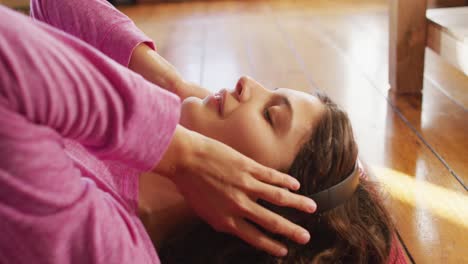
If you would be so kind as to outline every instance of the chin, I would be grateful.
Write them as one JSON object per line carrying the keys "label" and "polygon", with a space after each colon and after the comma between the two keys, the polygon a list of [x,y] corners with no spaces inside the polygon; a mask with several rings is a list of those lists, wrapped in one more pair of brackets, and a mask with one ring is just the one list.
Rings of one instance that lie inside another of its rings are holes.
{"label": "chin", "polygon": [[198,132],[199,132],[198,125],[199,127],[200,123],[199,117],[202,113],[202,107],[203,107],[201,99],[194,97],[188,97],[182,102],[181,109],[181,113],[179,123],[181,125],[188,129]]}

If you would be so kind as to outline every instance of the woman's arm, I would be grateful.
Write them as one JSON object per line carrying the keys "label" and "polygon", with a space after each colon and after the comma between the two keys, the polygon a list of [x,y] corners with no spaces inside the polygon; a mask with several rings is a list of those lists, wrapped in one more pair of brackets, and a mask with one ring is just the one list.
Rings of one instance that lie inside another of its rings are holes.
{"label": "woman's arm", "polygon": [[208,90],[199,86],[200,85],[185,81],[175,68],[174,66],[167,61],[155,51],[143,43],[136,47],[131,57],[129,68],[140,74],[148,80],[178,95],[182,100],[188,97],[193,96],[200,98],[204,98],[210,94]]}
{"label": "woman's arm", "polygon": [[205,98],[210,92],[196,84],[185,81],[173,66],[156,52],[153,41],[140,30],[136,26],[130,19],[105,0],[90,0],[86,1],[64,0],[31,0],[31,15],[36,19],[49,24],[74,36],[86,42],[121,64],[140,74],[148,80],[161,87],[176,94],[182,99],[191,96]]}
{"label": "woman's arm", "polygon": [[[178,122],[180,101],[176,96],[158,88],[80,41],[42,23],[33,23],[26,17],[0,6],[0,143],[0,231],[0,262],[29,263],[69,263],[73,261],[81,263],[152,263],[157,261],[155,254],[142,246],[144,242],[133,220],[124,207],[97,188],[95,183],[82,177],[81,172],[64,152],[63,138],[70,138],[80,142],[97,155],[124,162],[141,171],[149,170],[160,160],[168,145]],[[137,182],[139,178],[135,177],[127,180]]]}
{"label": "woman's arm", "polygon": [[30,122],[51,128],[63,137],[76,140],[101,157],[120,160],[133,167],[145,171],[150,170],[160,159],[168,146],[179,120],[180,106],[180,99],[174,95],[151,84],[138,75],[128,70],[81,41],[43,23],[33,23],[27,18],[4,8],[2,12],[1,34],[4,41],[0,42],[2,65],[2,75],[0,87],[6,106],[22,115]]}

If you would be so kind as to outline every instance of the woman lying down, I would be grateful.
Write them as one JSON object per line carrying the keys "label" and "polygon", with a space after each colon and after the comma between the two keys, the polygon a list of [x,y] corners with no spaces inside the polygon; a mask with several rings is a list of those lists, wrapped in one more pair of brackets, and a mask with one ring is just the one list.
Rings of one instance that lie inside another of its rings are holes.
{"label": "woman lying down", "polygon": [[190,129],[223,142],[260,163],[287,173],[298,179],[301,185],[298,193],[313,198],[317,203],[317,213],[309,214],[273,206],[263,201],[258,202],[307,229],[312,236],[309,244],[301,245],[275,237],[288,246],[288,255],[283,258],[277,258],[249,246],[239,239],[227,234],[217,232],[197,219],[176,189],[168,179],[145,173],[140,181],[139,213],[160,255],[162,263],[406,263],[397,241],[391,220],[378,195],[376,186],[371,182],[361,178],[357,167],[358,151],[348,115],[326,96],[319,93],[312,95],[289,89],[280,88],[273,91],[267,89],[248,77],[241,77],[233,91],[222,90],[215,95],[202,99],[191,97],[183,101],[180,124]]}

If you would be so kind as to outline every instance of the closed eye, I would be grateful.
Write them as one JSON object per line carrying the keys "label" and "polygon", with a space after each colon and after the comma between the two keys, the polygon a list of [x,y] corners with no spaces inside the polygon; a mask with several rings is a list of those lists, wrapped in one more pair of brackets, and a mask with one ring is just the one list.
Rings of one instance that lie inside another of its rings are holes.
{"label": "closed eye", "polygon": [[273,124],[270,114],[268,110],[268,108],[265,108],[264,112],[264,116],[267,121],[270,125],[274,125]]}

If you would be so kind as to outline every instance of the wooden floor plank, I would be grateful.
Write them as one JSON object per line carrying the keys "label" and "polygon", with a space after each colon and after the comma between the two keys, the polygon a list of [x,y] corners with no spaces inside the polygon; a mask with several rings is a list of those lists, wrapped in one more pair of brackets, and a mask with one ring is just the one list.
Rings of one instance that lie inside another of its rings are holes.
{"label": "wooden floor plank", "polygon": [[247,55],[246,49],[244,44],[245,40],[245,35],[240,32],[240,28],[237,17],[242,13],[239,9],[242,9],[242,5],[231,2],[218,2],[216,3],[211,3],[208,9],[207,19],[209,19],[209,29],[206,34],[205,45],[204,69],[202,81],[202,85],[213,91],[217,91],[222,88],[233,89],[235,86],[240,76],[247,75],[252,75],[252,66]]}
{"label": "wooden floor plank", "polygon": [[295,57],[290,51],[288,44],[279,30],[272,17],[264,17],[266,18],[258,22],[256,17],[243,22],[245,27],[254,24],[256,25],[250,29],[246,35],[248,36],[247,45],[250,58],[253,63],[255,70],[254,77],[268,88],[284,87],[309,92],[312,90],[313,86],[307,78]]}
{"label": "wooden floor plank", "polygon": [[204,3],[177,3],[175,4],[143,5],[127,7],[122,7],[121,10],[127,14],[148,36],[154,40],[158,51],[163,57],[173,64],[186,80],[201,83],[203,58],[204,52],[204,37],[206,29],[206,24],[203,18],[207,11]]}

